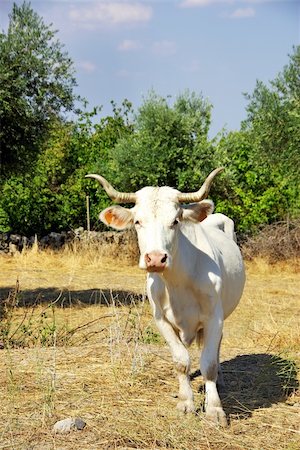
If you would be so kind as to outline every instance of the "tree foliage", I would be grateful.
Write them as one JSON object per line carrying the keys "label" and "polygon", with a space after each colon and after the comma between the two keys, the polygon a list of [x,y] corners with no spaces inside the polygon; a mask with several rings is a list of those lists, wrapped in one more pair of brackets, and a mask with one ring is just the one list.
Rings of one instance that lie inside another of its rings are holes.
{"label": "tree foliage", "polygon": [[228,134],[221,139],[218,146],[218,154],[228,168],[223,193],[218,204],[219,209],[225,211],[237,221],[240,231],[249,232],[255,231],[259,226],[299,215],[300,207],[300,174],[299,170],[300,162],[300,46],[295,48],[288,64],[278,76],[267,85],[258,81],[253,93],[247,96],[248,102],[247,110],[248,116],[246,121],[242,125],[241,131]]}
{"label": "tree foliage", "polygon": [[14,4],[9,19],[8,31],[0,33],[0,113],[1,171],[2,175],[28,166],[39,152],[41,143],[45,141],[48,132],[52,125],[58,118],[62,118],[64,113],[73,109],[77,98],[73,90],[76,85],[73,63],[63,48],[51,26],[46,25],[38,14],[34,12],[29,3],[24,2],[21,6]]}
{"label": "tree foliage", "polygon": [[244,125],[250,136],[257,154],[257,168],[264,167],[265,179],[273,178],[278,188],[278,195],[284,195],[284,207],[287,213],[292,215],[299,214],[300,204],[300,173],[299,169],[300,163],[300,46],[297,46],[290,56],[289,64],[285,66],[282,72],[271,82],[269,88],[259,81],[252,95],[248,96],[249,102],[248,109],[248,119]]}
{"label": "tree foliage", "polygon": [[2,195],[0,199],[0,231],[14,230],[27,235],[35,234],[42,235],[53,230],[57,231],[73,229],[77,227],[86,225],[86,195],[90,196],[92,206],[92,220],[96,227],[98,219],[98,208],[107,205],[108,199],[104,191],[98,188],[97,184],[91,180],[85,179],[85,175],[98,170],[98,166],[105,163],[110,148],[120,137],[130,132],[131,127],[127,119],[129,102],[125,101],[120,109],[113,102],[113,114],[104,118],[98,123],[94,124],[93,120],[98,112],[96,108],[91,112],[82,112],[77,122],[71,123],[63,123],[59,121],[53,126],[49,137],[30,172],[18,173],[5,180],[2,187]]}
{"label": "tree foliage", "polygon": [[0,199],[0,230],[41,235],[50,231],[66,230],[86,225],[86,195],[90,196],[92,227],[98,227],[98,212],[111,202],[94,180],[84,178],[87,173],[100,173],[121,190],[136,190],[146,185],[169,185],[184,191],[197,190],[211,169],[224,165],[225,172],[214,181],[211,194],[218,211],[227,214],[235,220],[239,232],[254,234],[262,225],[300,215],[300,157],[300,46],[294,48],[288,63],[269,85],[258,81],[253,93],[247,95],[247,119],[242,123],[240,131],[220,133],[214,140],[209,137],[212,106],[199,94],[186,91],[175,99],[161,97],[154,92],[150,92],[136,112],[127,99],[119,107],[112,101],[112,114],[101,118],[101,107],[89,111],[80,111],[71,123],[66,120],[65,112],[73,109],[76,99],[73,90],[76,84],[72,62],[55,36],[55,32],[25,2],[20,6],[14,5],[10,18],[8,32],[0,34],[0,140],[1,160],[0,181],[2,188]]}
{"label": "tree foliage", "polygon": [[216,202],[217,206],[217,211],[222,212],[233,218],[239,231],[247,234],[252,233],[262,225],[286,218],[288,211],[288,205],[286,196],[286,192],[282,189],[284,181],[275,171],[270,172],[265,164],[260,164],[261,159],[257,150],[253,145],[252,135],[249,132],[242,131],[230,133],[219,141],[218,148],[219,158],[226,167]]}
{"label": "tree foliage", "polygon": [[181,189],[198,185],[203,175],[211,166],[210,159],[205,157],[213,152],[213,147],[209,142],[208,135],[211,107],[202,97],[192,93],[186,92],[178,97],[172,106],[166,99],[151,92],[137,112],[134,124],[134,132],[119,140],[111,153],[110,166],[112,177],[117,180],[120,187],[125,190],[136,190],[145,185],[169,185]]}

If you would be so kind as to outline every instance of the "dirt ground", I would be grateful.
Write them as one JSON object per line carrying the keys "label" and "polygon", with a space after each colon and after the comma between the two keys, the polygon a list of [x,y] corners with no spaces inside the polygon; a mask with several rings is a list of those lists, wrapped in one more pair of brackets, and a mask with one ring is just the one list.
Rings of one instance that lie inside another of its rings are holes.
{"label": "dirt ground", "polygon": [[[292,263],[272,266],[258,260],[248,264],[246,289],[239,307],[226,321],[221,356],[226,388],[221,397],[230,423],[227,429],[216,428],[207,422],[203,413],[203,385],[198,370],[198,352],[195,346],[190,349],[193,358],[192,373],[192,385],[199,408],[196,415],[182,415],[175,409],[177,382],[168,349],[156,329],[145,294],[145,274],[136,267],[109,261],[90,254],[45,253],[38,251],[12,257],[1,256],[0,297],[3,301],[9,297],[16,300],[1,323],[2,338],[11,339],[0,351],[0,449],[137,449],[177,449],[196,450],[207,449],[296,450],[300,448],[300,410],[299,377],[296,365],[300,363],[300,326],[299,301],[300,277]],[[87,424],[84,430],[62,435],[53,435],[52,428],[55,421],[71,416],[81,417]]]}

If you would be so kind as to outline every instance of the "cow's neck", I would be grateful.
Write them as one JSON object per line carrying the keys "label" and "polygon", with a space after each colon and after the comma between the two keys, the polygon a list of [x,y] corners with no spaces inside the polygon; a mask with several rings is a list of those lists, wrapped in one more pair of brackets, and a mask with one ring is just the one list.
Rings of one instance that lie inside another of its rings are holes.
{"label": "cow's neck", "polygon": [[189,227],[179,231],[177,245],[172,256],[172,263],[170,267],[162,273],[162,277],[167,283],[178,284],[190,284],[190,280],[195,276],[195,270],[201,270],[201,262],[206,256],[201,248],[200,242],[201,240],[206,241],[205,234],[202,237],[202,229],[197,229],[192,224]]}

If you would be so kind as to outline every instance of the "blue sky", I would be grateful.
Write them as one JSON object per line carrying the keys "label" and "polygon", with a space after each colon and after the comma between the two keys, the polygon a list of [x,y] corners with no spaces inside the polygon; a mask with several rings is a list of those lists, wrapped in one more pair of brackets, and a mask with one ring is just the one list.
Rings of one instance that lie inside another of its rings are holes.
{"label": "blue sky", "polygon": [[[241,120],[245,118],[246,101],[242,92],[252,93],[257,79],[266,82],[273,79],[288,61],[288,56],[292,51],[293,46],[300,44],[300,2],[296,0],[156,0],[149,1],[129,0],[77,1],[33,0],[30,5],[41,15],[46,23],[53,23],[53,27],[59,30],[58,36],[75,64],[78,84],[78,93],[87,99],[90,106],[103,105],[102,115],[111,113],[110,100],[120,103],[125,98],[131,101],[136,110],[151,89],[161,96],[171,96],[171,100],[187,89],[200,93],[213,104],[211,135],[214,135],[224,127],[228,130],[239,129]],[[0,28],[6,30],[9,15],[13,2],[9,0],[0,0]]]}

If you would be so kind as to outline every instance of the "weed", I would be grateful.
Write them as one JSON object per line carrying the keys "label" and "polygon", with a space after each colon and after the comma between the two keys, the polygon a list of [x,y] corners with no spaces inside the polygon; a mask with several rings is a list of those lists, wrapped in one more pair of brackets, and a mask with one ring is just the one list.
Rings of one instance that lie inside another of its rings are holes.
{"label": "weed", "polygon": [[22,307],[22,294],[14,288],[9,294],[6,300],[2,301],[3,308],[2,319],[0,323],[0,342],[2,348],[22,348],[39,346],[46,347],[75,345],[73,344],[85,341],[102,331],[106,328],[92,329],[93,326],[107,317],[112,317],[112,314],[108,314],[102,315],[96,319],[90,320],[85,323],[76,324],[76,326],[70,326],[68,322],[63,319],[61,312],[65,310],[57,304],[60,296],[54,301],[43,307],[39,304],[37,299],[32,305]]}
{"label": "weed", "polygon": [[286,352],[281,352],[277,355],[273,355],[271,363],[275,369],[279,384],[283,393],[284,397],[287,397],[293,393],[298,387],[298,383],[297,378],[298,368],[296,362],[287,355]]}
{"label": "weed", "polygon": [[160,334],[156,331],[149,325],[143,330],[143,332],[141,338],[142,342],[146,344],[152,344],[161,343],[161,338]]}

